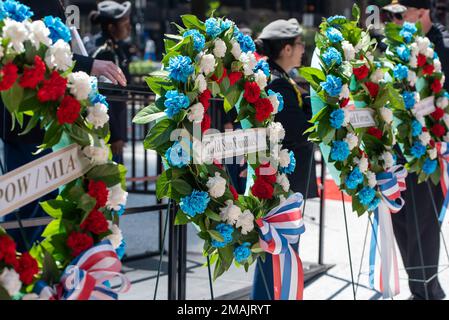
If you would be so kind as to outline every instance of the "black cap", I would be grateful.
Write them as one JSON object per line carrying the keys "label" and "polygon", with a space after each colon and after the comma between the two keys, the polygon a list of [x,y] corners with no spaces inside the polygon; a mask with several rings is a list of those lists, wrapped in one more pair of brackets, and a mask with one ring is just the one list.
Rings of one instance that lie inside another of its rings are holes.
{"label": "black cap", "polygon": [[408,7],[416,8],[421,9],[430,9],[431,7],[431,1],[429,0],[393,0],[391,4],[388,5],[383,7],[383,9],[394,13],[401,13],[406,11]]}
{"label": "black cap", "polygon": [[122,18],[129,14],[131,9],[131,3],[128,1],[122,3],[118,3],[114,1],[108,1],[110,0],[106,1],[103,1],[99,3],[98,4],[98,10],[101,16],[110,19],[117,20]]}

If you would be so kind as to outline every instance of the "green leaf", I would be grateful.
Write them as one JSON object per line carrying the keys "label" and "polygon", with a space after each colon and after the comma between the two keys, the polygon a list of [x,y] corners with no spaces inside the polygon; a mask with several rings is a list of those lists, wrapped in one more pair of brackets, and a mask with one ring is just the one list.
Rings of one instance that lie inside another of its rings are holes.
{"label": "green leaf", "polygon": [[180,209],[179,209],[176,215],[174,224],[177,225],[184,225],[189,223],[190,222],[191,222],[188,216]]}
{"label": "green leaf", "polygon": [[12,300],[11,296],[8,294],[7,290],[0,285],[0,300]]}
{"label": "green leaf", "polygon": [[170,169],[161,173],[156,183],[156,195],[159,200],[163,199],[165,197],[170,197],[171,195],[171,169]]}
{"label": "green leaf", "polygon": [[184,196],[189,195],[192,193],[192,189],[191,185],[184,180],[180,179],[176,179],[171,182],[172,183],[172,187],[180,194]]}
{"label": "green leaf", "polygon": [[46,131],[44,136],[43,143],[40,147],[41,148],[50,148],[58,143],[59,143],[63,133],[63,127],[59,125],[56,121],[53,121],[49,128]]}
{"label": "green leaf", "polygon": [[96,181],[103,181],[108,187],[112,187],[120,183],[121,183],[121,174],[119,168],[116,164],[102,164],[104,165],[99,165],[92,168],[87,174],[87,178]]}
{"label": "green leaf", "polygon": [[50,222],[46,227],[41,236],[45,238],[55,234],[58,234],[60,230],[61,221],[62,220],[58,219]]}
{"label": "green leaf", "polygon": [[42,280],[46,282],[47,284],[51,285],[58,282],[61,273],[58,268],[55,260],[51,254],[46,250],[42,246],[42,250],[44,255],[43,263],[43,267]]}
{"label": "green leaf", "polygon": [[221,218],[220,215],[219,215],[211,210],[211,209],[207,208],[209,209],[206,209],[205,213],[207,217],[208,217],[212,220],[219,222],[221,222]]}
{"label": "green leaf", "polygon": [[354,4],[352,10],[352,15],[355,21],[356,20],[358,22],[360,18],[360,9],[358,5],[356,4]]}
{"label": "green leaf", "polygon": [[135,117],[134,116],[133,122],[137,124],[146,124],[158,119],[165,115],[165,114],[162,110],[157,107],[155,103],[153,103],[139,111]]}
{"label": "green leaf", "polygon": [[207,230],[207,231],[211,237],[213,239],[220,242],[224,242],[224,238],[223,237],[218,231],[214,230]]}
{"label": "green leaf", "polygon": [[40,204],[42,208],[47,214],[56,219],[60,219],[61,218],[64,211],[69,211],[74,209],[75,207],[76,206],[72,203],[68,201],[53,199],[55,200],[44,201],[46,202],[41,202]]}
{"label": "green leaf", "polygon": [[90,137],[86,129],[82,128],[77,124],[73,124],[72,126],[69,126],[69,135],[73,141],[82,146],[86,146],[90,145]]}
{"label": "green leaf", "polygon": [[6,107],[10,113],[14,113],[17,112],[22,101],[24,92],[24,90],[17,82],[8,90],[0,92],[4,103]]}
{"label": "green leaf", "polygon": [[218,259],[215,265],[214,274],[213,279],[214,281],[223,274],[226,270],[223,266],[221,259]]}
{"label": "green leaf", "polygon": [[150,74],[150,76],[145,78],[145,80],[147,84],[150,88],[152,92],[160,96],[161,96],[163,90],[167,91],[173,89],[174,89],[174,87],[173,83],[169,80],[168,75],[168,73],[164,71],[158,71],[157,73],[155,72]]}
{"label": "green leaf", "polygon": [[308,82],[309,82],[313,89],[317,90],[320,86],[320,82],[325,81],[325,76],[322,70],[316,69],[318,68],[308,67],[303,67],[299,69],[299,73],[301,77],[302,77]]}
{"label": "green leaf", "polygon": [[96,203],[96,199],[85,193],[78,199],[77,203],[77,207],[86,213],[90,213],[95,207]]}
{"label": "green leaf", "polygon": [[23,132],[19,133],[19,135],[24,135],[28,133],[38,124],[40,119],[40,115],[38,113],[34,113],[32,117],[30,118],[26,127]]}
{"label": "green leaf", "polygon": [[187,29],[197,29],[200,31],[201,31],[205,32],[206,28],[205,29],[205,24],[199,20],[196,16],[192,15],[182,15],[181,18],[184,24]]}
{"label": "green leaf", "polygon": [[147,149],[157,150],[161,146],[170,141],[170,136],[173,130],[175,130],[177,126],[174,121],[166,118],[157,123],[150,131],[144,141],[144,147]]}

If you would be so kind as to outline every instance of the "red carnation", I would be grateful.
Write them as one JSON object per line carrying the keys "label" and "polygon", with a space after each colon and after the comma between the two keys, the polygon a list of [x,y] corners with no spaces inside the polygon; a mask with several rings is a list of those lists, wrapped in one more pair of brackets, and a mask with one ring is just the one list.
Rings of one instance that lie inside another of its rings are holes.
{"label": "red carnation", "polygon": [[437,121],[443,118],[443,117],[445,113],[443,109],[436,107],[435,111],[430,115]]}
{"label": "red carnation", "polygon": [[430,145],[433,149],[435,146],[435,142],[432,138],[429,142]]}
{"label": "red carnation", "polygon": [[66,242],[67,246],[71,249],[71,254],[74,258],[75,257],[79,256],[82,252],[92,247],[93,245],[93,239],[89,235],[82,233],[73,231],[69,236]]}
{"label": "red carnation", "polygon": [[431,132],[437,137],[441,137],[445,135],[446,131],[443,125],[442,125],[438,123],[431,128]]}
{"label": "red carnation", "polygon": [[1,77],[0,86],[0,91],[4,91],[8,90],[13,86],[16,81],[18,76],[17,71],[18,73],[18,69],[17,66],[12,63],[7,63],[0,71],[0,79]]}
{"label": "red carnation", "polygon": [[276,170],[269,164],[271,163],[267,163],[259,166],[255,171],[257,178],[260,178],[264,180],[268,183],[272,184],[276,183]]}
{"label": "red carnation", "polygon": [[434,65],[428,64],[426,64],[423,69],[423,74],[426,75],[431,75],[434,71]]}
{"label": "red carnation", "polygon": [[274,110],[273,106],[268,98],[261,98],[256,101],[254,105],[256,110],[256,114],[255,117],[257,121],[262,122],[270,117],[271,114]]}
{"label": "red carnation", "polygon": [[271,199],[273,198],[274,188],[271,184],[267,183],[264,179],[256,179],[255,183],[254,184],[251,189],[252,194],[256,197],[260,199]]}
{"label": "red carnation", "polygon": [[104,214],[99,211],[94,209],[94,210],[90,212],[87,218],[83,221],[81,225],[80,224],[81,229],[89,231],[93,233],[94,234],[99,235],[108,231],[108,223],[104,215]]}
{"label": "red carnation", "polygon": [[221,84],[225,77],[227,77],[227,70],[225,69],[223,69],[223,73],[221,78],[219,80],[218,78],[214,73],[214,76],[213,74],[211,78],[214,82],[215,81],[219,84]]}
{"label": "red carnation", "polygon": [[365,84],[369,92],[371,97],[375,98],[378,94],[379,90],[379,85],[375,83],[371,82],[366,82]]}
{"label": "red carnation", "polygon": [[89,183],[88,190],[88,194],[94,198],[95,198],[97,202],[95,208],[97,209],[106,205],[107,200],[109,191],[108,190],[106,184],[102,181],[95,181],[91,180]]}
{"label": "red carnation", "polygon": [[347,106],[350,100],[349,98],[346,98],[342,99],[339,103],[341,108],[343,108]]}
{"label": "red carnation", "polygon": [[44,80],[42,87],[39,90],[37,96],[40,102],[55,101],[61,98],[65,93],[67,86],[67,79],[60,76],[58,72],[53,71],[51,75],[49,80]]}
{"label": "red carnation", "polygon": [[427,132],[427,130],[428,132],[427,127],[422,127],[422,131],[425,132]]}
{"label": "red carnation", "polygon": [[381,138],[382,140],[382,131],[379,129],[375,127],[370,127],[367,132],[368,134],[373,136],[380,140]]}
{"label": "red carnation", "polygon": [[2,261],[3,260],[5,264],[15,266],[17,262],[16,253],[16,245],[12,238],[6,235],[1,235],[0,238],[0,261]]}
{"label": "red carnation", "polygon": [[426,64],[427,60],[426,56],[422,54],[419,54],[417,59],[417,63],[419,67],[423,67]]}
{"label": "red carnation", "polygon": [[232,184],[230,184],[229,187],[235,201],[239,200],[238,199],[238,194],[236,190]]}
{"label": "red carnation", "polygon": [[201,93],[198,99],[199,99],[199,101],[203,106],[206,112],[207,110],[210,106],[210,100],[212,96],[211,91],[208,89],[207,89],[202,93]]}
{"label": "red carnation", "polygon": [[46,70],[46,66],[45,64],[39,56],[35,56],[34,62],[34,66],[32,67],[25,67],[24,70],[23,74],[19,83],[20,86],[24,88],[36,88],[39,83],[44,80]]}
{"label": "red carnation", "polygon": [[57,111],[57,116],[59,124],[66,124],[64,123],[73,124],[78,118],[80,113],[81,107],[81,106],[80,102],[71,96],[65,96],[60,105]]}
{"label": "red carnation", "polygon": [[30,285],[33,281],[33,277],[37,274],[39,270],[37,261],[27,252],[23,253],[17,265],[16,270],[19,274],[20,276],[20,280],[26,285]]}
{"label": "red carnation", "polygon": [[201,123],[201,129],[203,133],[209,129],[210,129],[211,125],[211,120],[210,116],[206,113],[203,118],[202,122]]}
{"label": "red carnation", "polygon": [[213,162],[214,165],[218,168],[222,170],[223,170],[223,166],[218,160],[214,159]]}
{"label": "red carnation", "polygon": [[240,72],[234,72],[230,73],[228,77],[230,82],[230,86],[232,86],[237,82],[243,77],[243,74]]}
{"label": "red carnation", "polygon": [[353,72],[355,76],[358,80],[362,80],[366,78],[367,77],[369,73],[369,69],[366,65],[362,65],[362,66],[358,68],[354,68],[353,71]]}
{"label": "red carnation", "polygon": [[259,99],[261,92],[259,85],[255,82],[246,82],[244,86],[244,94],[243,96],[247,102],[252,103],[256,103]]}
{"label": "red carnation", "polygon": [[435,79],[431,85],[431,88],[434,93],[439,93],[442,89],[442,85],[440,81],[441,80]]}

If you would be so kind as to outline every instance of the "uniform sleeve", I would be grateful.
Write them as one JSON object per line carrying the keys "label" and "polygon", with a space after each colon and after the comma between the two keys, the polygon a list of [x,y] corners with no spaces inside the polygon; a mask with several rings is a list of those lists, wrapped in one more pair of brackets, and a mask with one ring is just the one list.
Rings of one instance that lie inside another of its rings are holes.
{"label": "uniform sleeve", "polygon": [[94,60],[93,58],[80,55],[76,54],[74,54],[75,65],[74,70],[75,72],[79,71],[83,71],[87,73],[87,74],[91,74],[92,69]]}

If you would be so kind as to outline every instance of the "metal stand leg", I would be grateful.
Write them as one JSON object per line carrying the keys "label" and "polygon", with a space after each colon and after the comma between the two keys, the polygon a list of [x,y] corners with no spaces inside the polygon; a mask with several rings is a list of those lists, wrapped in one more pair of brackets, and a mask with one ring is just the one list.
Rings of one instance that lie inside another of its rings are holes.
{"label": "metal stand leg", "polygon": [[346,211],[344,200],[344,196],[343,192],[341,192],[342,200],[344,215],[345,226],[347,243],[348,251],[349,262],[350,266],[351,278],[352,283],[353,295],[354,300],[356,300],[356,294],[355,287],[353,270],[352,263],[352,258],[350,246],[349,236],[347,220]]}
{"label": "metal stand leg", "polygon": [[178,241],[179,239],[178,272],[178,300],[186,300],[186,273],[187,251],[187,225],[183,225],[177,227],[179,234]]}
{"label": "metal stand leg", "polygon": [[169,250],[168,255],[169,253],[168,272],[168,300],[176,300],[177,296],[177,270],[178,248],[179,234],[176,227],[174,225],[176,210],[177,210],[175,205],[173,205],[169,213]]}

